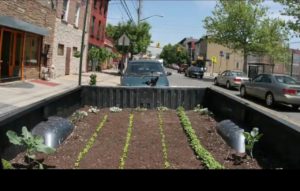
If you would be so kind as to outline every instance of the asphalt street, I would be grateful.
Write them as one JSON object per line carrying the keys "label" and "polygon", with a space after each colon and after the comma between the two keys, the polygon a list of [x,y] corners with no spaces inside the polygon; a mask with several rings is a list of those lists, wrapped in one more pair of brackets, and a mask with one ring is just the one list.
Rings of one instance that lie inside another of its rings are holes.
{"label": "asphalt street", "polygon": [[[184,74],[178,74],[176,70],[170,69],[167,68],[166,71],[172,72],[172,75],[168,77],[170,84],[170,86],[175,87],[211,87],[220,91],[231,95],[234,96],[240,97],[240,94],[238,90],[232,89],[234,90],[229,90],[224,87],[215,86],[213,83],[213,79],[206,78],[202,79],[200,79],[185,77]],[[296,111],[293,110],[291,106],[287,105],[278,105],[273,108],[268,108],[264,105],[264,101],[254,98],[247,98],[247,102],[256,106],[263,109],[264,111],[271,112],[281,117],[292,121],[296,123],[300,124],[300,110]]]}

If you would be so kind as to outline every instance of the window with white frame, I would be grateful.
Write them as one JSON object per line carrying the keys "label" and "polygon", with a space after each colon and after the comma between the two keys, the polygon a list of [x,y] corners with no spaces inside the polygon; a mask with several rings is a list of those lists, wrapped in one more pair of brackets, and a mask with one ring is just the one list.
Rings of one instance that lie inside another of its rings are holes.
{"label": "window with white frame", "polygon": [[63,7],[62,12],[61,19],[67,22],[68,20],[69,5],[70,1],[68,0],[63,0]]}
{"label": "window with white frame", "polygon": [[79,25],[80,11],[80,3],[77,3],[76,10],[75,19],[75,23],[74,23],[77,28]]}

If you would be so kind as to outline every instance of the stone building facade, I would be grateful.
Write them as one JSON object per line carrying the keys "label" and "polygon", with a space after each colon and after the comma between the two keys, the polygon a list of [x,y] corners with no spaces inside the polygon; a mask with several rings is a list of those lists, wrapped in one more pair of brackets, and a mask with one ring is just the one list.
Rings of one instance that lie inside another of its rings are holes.
{"label": "stone building facade", "polygon": [[[53,56],[52,60],[54,64],[55,70],[55,76],[57,77],[72,74],[78,74],[79,70],[80,58],[76,57],[76,53],[80,54],[82,37],[84,22],[84,17],[86,6],[86,0],[62,0],[60,1],[56,1],[55,5],[56,9],[56,13],[55,28],[53,44]],[[88,32],[86,32],[85,37],[83,57],[82,72],[86,72],[87,57],[88,45]],[[90,12],[88,8],[88,14],[87,18],[86,31],[88,31]]]}

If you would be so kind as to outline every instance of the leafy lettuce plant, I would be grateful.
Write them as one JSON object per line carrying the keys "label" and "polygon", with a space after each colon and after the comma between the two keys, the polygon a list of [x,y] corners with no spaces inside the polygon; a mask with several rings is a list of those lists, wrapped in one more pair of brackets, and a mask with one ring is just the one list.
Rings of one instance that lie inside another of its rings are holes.
{"label": "leafy lettuce plant", "polygon": [[263,135],[264,134],[259,133],[259,129],[257,128],[253,128],[251,132],[249,133],[250,132],[245,132],[243,133],[245,137],[246,143],[246,149],[249,153],[252,159],[253,157],[253,149],[256,142],[258,142]]}
{"label": "leafy lettuce plant", "polygon": [[43,169],[43,164],[36,160],[36,156],[35,154],[39,152],[41,153],[50,154],[56,151],[54,150],[56,149],[47,146],[44,144],[44,140],[41,136],[37,136],[33,135],[28,131],[26,127],[22,127],[22,136],[18,136],[14,131],[9,130],[6,134],[8,136],[10,143],[14,144],[15,145],[25,146],[26,150],[25,160],[29,165],[29,167],[34,167],[38,164],[39,169]]}

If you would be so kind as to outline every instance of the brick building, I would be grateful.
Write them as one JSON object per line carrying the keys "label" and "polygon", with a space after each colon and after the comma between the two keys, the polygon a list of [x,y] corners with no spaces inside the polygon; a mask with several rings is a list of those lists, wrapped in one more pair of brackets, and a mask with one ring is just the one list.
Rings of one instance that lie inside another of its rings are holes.
{"label": "brick building", "polygon": [[179,44],[185,47],[188,52],[190,60],[193,61],[197,60],[196,59],[195,54],[195,44],[197,40],[197,39],[191,37],[189,38],[185,38],[181,40],[178,44]]}
{"label": "brick building", "polygon": [[[89,38],[88,42],[89,44],[89,48],[94,47],[106,47],[105,44],[106,35],[105,34],[106,28],[107,16],[109,0],[90,0],[91,7],[90,10],[91,12],[89,30]],[[91,62],[89,62],[87,66],[87,71],[91,71],[93,67]],[[104,68],[106,68],[108,64],[103,64]]]}
{"label": "brick building", "polygon": [[47,64],[48,58],[52,56],[50,51],[46,56],[47,51],[44,45],[53,43],[55,16],[55,11],[48,7],[41,4],[40,2],[33,0],[23,1],[25,0],[1,0],[0,3],[0,82],[15,80],[26,79],[39,78],[41,65]]}

